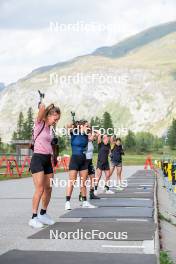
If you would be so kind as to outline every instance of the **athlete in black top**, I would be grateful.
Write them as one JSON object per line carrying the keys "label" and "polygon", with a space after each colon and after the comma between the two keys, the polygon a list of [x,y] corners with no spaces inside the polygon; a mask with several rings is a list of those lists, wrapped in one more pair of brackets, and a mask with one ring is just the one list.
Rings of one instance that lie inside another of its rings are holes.
{"label": "athlete in black top", "polygon": [[105,181],[105,189],[106,193],[114,193],[109,190],[108,183],[110,176],[110,169],[109,162],[108,158],[110,153],[110,146],[109,139],[108,135],[105,134],[101,139],[101,135],[98,136],[98,153],[97,168],[96,181],[95,185],[95,189],[94,193],[95,195],[97,194],[98,184],[102,175],[102,171],[106,172],[105,173],[106,178]]}
{"label": "athlete in black top", "polygon": [[[112,165],[113,167],[117,166],[118,167],[122,167],[122,155],[124,155],[124,151],[122,145],[115,144],[111,151],[111,159]],[[119,138],[119,142],[120,144],[120,140]]]}
{"label": "athlete in black top", "polygon": [[110,143],[104,144],[106,143],[102,142],[98,144],[98,155],[97,168],[103,171],[108,170],[109,170],[109,163],[108,158],[110,151]]}
{"label": "athlete in black top", "polygon": [[122,186],[121,188],[122,182],[122,155],[124,155],[124,152],[120,137],[115,139],[113,141],[112,139],[113,147],[111,150],[111,166],[112,166],[110,171],[110,175],[112,175],[116,167],[117,178],[118,186],[117,185],[118,190],[123,190]]}

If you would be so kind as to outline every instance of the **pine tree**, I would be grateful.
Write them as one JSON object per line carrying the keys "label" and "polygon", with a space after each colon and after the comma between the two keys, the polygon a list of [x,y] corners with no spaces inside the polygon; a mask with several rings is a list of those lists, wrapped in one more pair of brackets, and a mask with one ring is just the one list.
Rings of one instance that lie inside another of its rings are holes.
{"label": "pine tree", "polygon": [[176,149],[176,120],[174,119],[173,118],[172,124],[169,129],[168,132],[168,144],[172,150]]}
{"label": "pine tree", "polygon": [[129,129],[127,136],[125,138],[125,149],[132,150],[134,150],[136,145],[135,134],[130,130]]}
{"label": "pine tree", "polygon": [[18,138],[17,133],[18,132],[14,131],[12,136],[12,140],[17,140]]}
{"label": "pine tree", "polygon": [[30,139],[32,135],[32,131],[34,123],[33,118],[33,112],[31,106],[28,110],[27,114],[27,118],[25,119],[24,120],[24,116],[22,112],[20,112],[17,124],[17,130],[13,132],[12,140],[26,140]]}
{"label": "pine tree", "polygon": [[30,139],[29,132],[28,120],[25,120],[23,124],[23,126],[22,139],[26,140],[29,139]]}
{"label": "pine tree", "polygon": [[1,137],[0,139],[0,151],[4,150],[3,149],[3,145]]}
{"label": "pine tree", "polygon": [[93,126],[95,125],[95,122],[93,116],[90,121],[90,125]]}
{"label": "pine tree", "polygon": [[102,124],[104,129],[107,130],[109,128],[114,128],[112,120],[110,113],[106,112],[103,114],[103,123]]}
{"label": "pine tree", "polygon": [[24,139],[24,117],[22,112],[20,112],[19,117],[17,124],[17,139]]}
{"label": "pine tree", "polygon": [[95,127],[95,129],[98,129],[102,127],[102,120],[98,117],[96,116],[94,119],[92,116],[90,123],[90,125]]}
{"label": "pine tree", "polygon": [[34,124],[33,115],[33,111],[31,107],[28,109],[27,116],[27,118],[25,122],[24,123],[24,133],[25,135],[24,134],[25,139],[30,139],[32,135],[32,132]]}

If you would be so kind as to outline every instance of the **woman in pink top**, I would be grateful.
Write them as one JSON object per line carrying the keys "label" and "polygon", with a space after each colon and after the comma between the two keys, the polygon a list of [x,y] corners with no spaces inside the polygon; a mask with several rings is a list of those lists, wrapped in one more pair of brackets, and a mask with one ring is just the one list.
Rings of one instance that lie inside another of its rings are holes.
{"label": "woman in pink top", "polygon": [[[35,193],[34,193],[32,205],[33,211],[32,219],[29,220],[29,225],[35,228],[39,228],[43,227],[43,224],[52,225],[54,222],[46,212],[50,199],[52,189],[50,185],[50,180],[53,176],[53,171],[52,164],[51,160],[53,155],[53,151],[51,143],[53,138],[52,127],[57,123],[60,118],[61,113],[59,108],[52,104],[46,108],[44,104],[40,104],[37,118],[35,122],[34,131],[34,152],[31,161],[30,168],[32,175],[35,188]],[[42,199],[42,208],[39,215],[37,215],[39,204]]]}

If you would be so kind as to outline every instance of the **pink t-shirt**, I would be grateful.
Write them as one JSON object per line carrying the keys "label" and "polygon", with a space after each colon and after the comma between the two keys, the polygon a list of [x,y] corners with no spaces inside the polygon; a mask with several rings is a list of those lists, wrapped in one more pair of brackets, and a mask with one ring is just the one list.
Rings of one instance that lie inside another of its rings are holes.
{"label": "pink t-shirt", "polygon": [[[51,147],[51,143],[53,136],[50,127],[45,124],[45,126],[40,134],[35,141],[34,148],[34,153],[45,154],[53,154],[52,145]],[[38,135],[42,128],[44,123],[44,121],[40,121],[39,123],[36,119],[34,129],[34,139],[35,139],[37,135]]]}

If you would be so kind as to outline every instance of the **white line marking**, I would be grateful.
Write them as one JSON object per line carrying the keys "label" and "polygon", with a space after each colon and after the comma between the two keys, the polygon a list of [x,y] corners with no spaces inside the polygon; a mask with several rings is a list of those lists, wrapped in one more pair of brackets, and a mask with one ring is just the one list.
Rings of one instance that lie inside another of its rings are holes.
{"label": "white line marking", "polygon": [[124,221],[122,222],[127,221],[140,222],[146,222],[150,221],[146,219],[142,219],[128,218],[124,218],[120,219],[116,219],[116,221]]}
{"label": "white line marking", "polygon": [[145,185],[140,185],[140,187],[153,187],[153,185],[149,184],[143,184]]}
{"label": "white line marking", "polygon": [[136,200],[143,201],[150,200],[152,199],[144,198],[129,198],[132,200]]}
{"label": "white line marking", "polygon": [[150,192],[133,192],[136,194],[141,194],[148,193],[152,193]]}
{"label": "white line marking", "polygon": [[125,246],[121,245],[117,246],[119,245],[102,245],[102,247],[107,248],[144,248],[144,246],[136,246],[138,245],[134,246],[127,246],[123,245]]}

